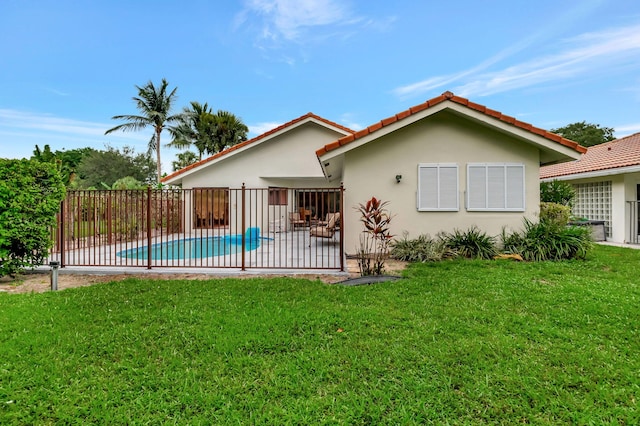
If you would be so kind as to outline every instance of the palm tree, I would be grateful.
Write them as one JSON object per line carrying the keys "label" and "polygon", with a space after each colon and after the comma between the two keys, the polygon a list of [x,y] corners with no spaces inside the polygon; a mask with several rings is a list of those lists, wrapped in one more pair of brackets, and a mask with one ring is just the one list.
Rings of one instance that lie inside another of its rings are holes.
{"label": "palm tree", "polygon": [[214,124],[215,122],[215,137],[213,138],[212,145],[214,152],[218,152],[222,150],[247,140],[248,127],[243,123],[241,119],[227,111],[219,110],[215,115]]}
{"label": "palm tree", "polygon": [[168,129],[173,137],[172,141],[167,145],[181,149],[194,145],[198,151],[198,159],[202,159],[202,154],[208,152],[214,132],[214,116],[210,108],[207,103],[201,104],[193,100],[190,107],[185,107],[177,125]]}
{"label": "palm tree", "polygon": [[168,82],[163,78],[160,86],[156,88],[151,80],[143,87],[135,86],[138,91],[138,96],[133,98],[141,115],[123,115],[113,116],[112,119],[121,120],[126,120],[127,122],[114,127],[105,132],[105,135],[118,130],[127,131],[136,131],[149,126],[153,127],[154,133],[149,143],[149,152],[156,151],[157,157],[157,176],[158,184],[160,184],[161,174],[161,160],[160,145],[161,133],[167,126],[167,124],[178,121],[181,115],[169,115],[173,104],[176,98],[176,94],[177,87],[167,93]]}
{"label": "palm tree", "polygon": [[192,100],[190,107],[184,109],[179,124],[169,128],[174,140],[168,145],[179,148],[187,148],[193,144],[199,152],[199,159],[202,159],[202,154],[214,154],[243,141],[247,140],[248,128],[240,119],[230,112],[221,110],[214,114],[207,103],[201,104]]}

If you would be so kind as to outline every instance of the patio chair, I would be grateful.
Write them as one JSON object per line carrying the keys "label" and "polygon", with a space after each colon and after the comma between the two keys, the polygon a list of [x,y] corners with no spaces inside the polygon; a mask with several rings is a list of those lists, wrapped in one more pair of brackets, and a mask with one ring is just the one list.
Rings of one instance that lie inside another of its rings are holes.
{"label": "patio chair", "polygon": [[304,227],[306,225],[306,221],[299,216],[301,215],[297,212],[290,212],[289,215],[289,219],[291,226],[292,229],[296,229],[294,228],[302,226]]}
{"label": "patio chair", "polygon": [[327,225],[318,225],[314,227],[310,228],[310,236],[318,238],[329,238],[334,239],[335,233],[340,221],[340,213],[334,213],[329,219]]}
{"label": "patio chair", "polygon": [[322,226],[327,226],[332,217],[336,214],[334,213],[327,213],[324,219],[321,219],[317,221],[317,225]]}

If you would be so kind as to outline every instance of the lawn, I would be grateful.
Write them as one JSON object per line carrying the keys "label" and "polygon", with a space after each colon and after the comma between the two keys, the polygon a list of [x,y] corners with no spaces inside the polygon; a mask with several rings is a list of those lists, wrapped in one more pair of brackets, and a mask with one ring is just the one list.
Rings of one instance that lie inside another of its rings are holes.
{"label": "lawn", "polygon": [[587,261],[520,263],[508,261],[455,261],[411,265],[404,280],[368,286],[340,286],[293,278],[212,280],[208,281],[158,281],[134,279],[57,292],[18,295],[0,294],[0,424],[106,423],[111,424],[428,424],[559,424],[640,424],[640,286],[638,276],[640,251],[598,246]]}

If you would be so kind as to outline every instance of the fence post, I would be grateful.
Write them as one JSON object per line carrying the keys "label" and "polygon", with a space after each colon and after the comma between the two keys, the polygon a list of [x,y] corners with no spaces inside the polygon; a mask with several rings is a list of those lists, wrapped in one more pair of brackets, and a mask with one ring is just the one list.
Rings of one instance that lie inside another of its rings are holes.
{"label": "fence post", "polygon": [[339,252],[340,258],[340,271],[344,272],[345,270],[344,259],[345,255],[344,250],[344,210],[345,212],[344,205],[344,189],[343,182],[341,182],[340,187],[340,225],[339,223],[340,229],[340,248]]}
{"label": "fence post", "polygon": [[241,270],[244,271],[246,270],[245,262],[246,252],[245,239],[246,235],[245,231],[245,191],[246,189],[244,181],[241,188],[241,229],[242,235],[241,240],[242,242],[241,247],[242,253]]}
{"label": "fence post", "polygon": [[59,235],[60,263],[60,267],[65,267],[65,234],[64,229],[65,231],[65,218],[64,214],[65,208],[65,201],[68,194],[67,194],[61,203],[60,208],[60,214]]}
{"label": "fence post", "polygon": [[148,261],[147,269],[151,269],[152,255],[152,249],[151,244],[152,240],[151,233],[151,187],[147,185],[147,201],[146,205],[147,221],[146,220],[147,226],[147,245],[148,257],[147,261]]}

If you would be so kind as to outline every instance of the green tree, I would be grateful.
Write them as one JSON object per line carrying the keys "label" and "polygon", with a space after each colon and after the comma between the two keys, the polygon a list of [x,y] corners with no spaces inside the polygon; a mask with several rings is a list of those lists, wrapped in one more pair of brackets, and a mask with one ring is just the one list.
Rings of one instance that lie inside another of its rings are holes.
{"label": "green tree", "polygon": [[34,160],[14,160],[0,159],[0,276],[17,274],[27,267],[39,266],[47,256],[53,241],[49,230],[56,223],[56,214],[64,197],[65,189],[60,173],[55,164]]}
{"label": "green tree", "polygon": [[588,123],[584,121],[566,125],[566,126],[550,130],[555,133],[578,143],[583,146],[588,147],[614,140],[614,128],[602,127],[600,125]]}
{"label": "green tree", "polygon": [[148,127],[154,128],[154,133],[149,143],[149,152],[156,151],[157,171],[157,181],[159,185],[162,176],[161,169],[161,134],[163,130],[168,128],[171,123],[179,121],[181,115],[170,115],[171,110],[176,97],[177,87],[168,92],[168,82],[163,78],[159,87],[157,87],[150,81],[143,87],[135,86],[138,91],[138,96],[133,98],[139,111],[143,115],[121,115],[113,116],[112,119],[121,120],[126,120],[127,122],[114,127],[105,132],[105,135],[118,130],[127,131],[136,131]]}
{"label": "green tree", "polygon": [[215,134],[215,117],[207,103],[201,104],[193,100],[188,107],[184,108],[177,125],[170,128],[169,130],[173,137],[172,141],[167,145],[179,148],[187,148],[193,145],[198,151],[198,159],[202,159],[202,153],[209,152],[212,144],[212,140]]}
{"label": "green tree", "polygon": [[212,146],[208,153],[212,154],[223,150],[227,148],[247,140],[247,135],[249,130],[247,126],[243,123],[241,119],[228,111],[219,110],[214,116],[215,135],[212,139]]}
{"label": "green tree", "polygon": [[117,180],[129,176],[138,181],[148,183],[153,182],[155,175],[155,171],[156,165],[149,153],[137,153],[131,148],[125,146],[120,150],[107,146],[107,149],[103,151],[94,150],[82,160],[78,168],[79,177],[78,186],[82,188],[102,188],[106,187],[111,188]]}
{"label": "green tree", "polygon": [[184,151],[186,152],[178,153],[177,156],[178,160],[172,162],[173,171],[176,171],[188,166],[198,161],[196,154],[190,151]]}
{"label": "green tree", "polygon": [[567,206],[571,206],[576,194],[574,187],[569,183],[565,181],[555,180],[540,183],[540,201],[543,203],[554,203]]}
{"label": "green tree", "polygon": [[36,145],[31,159],[55,164],[57,165],[62,176],[65,186],[70,187],[74,185],[74,182],[77,177],[77,169],[82,159],[95,149],[89,147],[69,150],[65,150],[52,152],[49,145],[45,145],[42,150]]}

